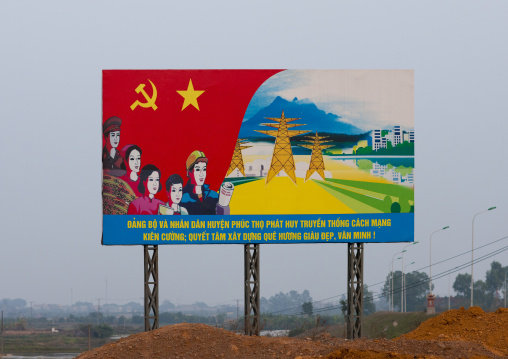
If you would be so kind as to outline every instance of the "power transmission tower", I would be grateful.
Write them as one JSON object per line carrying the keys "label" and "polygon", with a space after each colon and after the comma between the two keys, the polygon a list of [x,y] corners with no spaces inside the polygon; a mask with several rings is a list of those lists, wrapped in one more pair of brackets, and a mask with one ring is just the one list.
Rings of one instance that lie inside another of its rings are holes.
{"label": "power transmission tower", "polygon": [[267,175],[266,184],[283,169],[296,185],[295,165],[290,140],[289,138],[311,132],[304,130],[289,130],[289,128],[306,125],[304,124],[287,124],[290,122],[301,119],[299,118],[285,118],[284,111],[282,111],[281,118],[266,118],[266,119],[278,122],[278,124],[267,123],[262,125],[277,128],[277,130],[254,130],[257,132],[265,134],[276,138],[276,140],[271,162],[270,168]]}
{"label": "power transmission tower", "polygon": [[237,140],[231,163],[226,175],[226,177],[230,175],[234,170],[238,168],[245,178],[245,172],[243,158],[241,150],[244,149],[252,147],[253,146],[245,146],[244,143],[247,140],[241,139],[237,139]]}
{"label": "power transmission tower", "polygon": [[325,180],[325,176],[324,172],[325,168],[323,159],[322,150],[327,148],[334,147],[334,145],[322,145],[326,142],[330,142],[330,140],[324,141],[327,137],[320,136],[319,137],[317,131],[315,135],[308,140],[314,142],[311,144],[300,144],[299,146],[307,148],[312,150],[311,158],[309,168],[306,173],[305,182],[311,177],[314,172],[316,172],[320,175],[323,180]]}

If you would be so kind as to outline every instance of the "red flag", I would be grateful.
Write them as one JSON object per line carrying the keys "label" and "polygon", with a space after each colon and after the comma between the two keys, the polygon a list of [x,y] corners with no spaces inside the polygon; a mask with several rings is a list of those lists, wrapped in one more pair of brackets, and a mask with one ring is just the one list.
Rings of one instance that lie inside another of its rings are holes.
{"label": "red flag", "polygon": [[[172,174],[179,174],[186,182],[186,159],[195,149],[204,152],[209,161],[206,182],[217,191],[225,176],[230,163],[240,128],[247,108],[252,97],[261,84],[280,70],[103,70],[103,123],[109,118],[115,116],[121,119],[119,150],[127,144],[136,144],[142,149],[141,166],[152,164],[161,169],[161,185]],[[156,197],[165,201],[164,189]]]}

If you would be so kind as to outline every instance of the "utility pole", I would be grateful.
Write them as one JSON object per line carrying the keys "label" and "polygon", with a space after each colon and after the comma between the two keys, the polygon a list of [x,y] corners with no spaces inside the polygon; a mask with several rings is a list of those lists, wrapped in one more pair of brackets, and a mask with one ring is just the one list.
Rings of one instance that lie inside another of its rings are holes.
{"label": "utility pole", "polygon": [[505,284],[504,299],[504,305],[505,309],[507,307],[507,303],[506,299],[507,295],[507,275],[505,271]]}
{"label": "utility pole", "polygon": [[[392,283],[391,290],[392,291],[391,298],[391,303],[392,311],[395,311],[394,306],[395,306],[394,301],[394,297],[395,293],[394,288],[394,278],[393,263],[394,257],[392,257],[392,272],[391,279]],[[394,255],[394,256],[401,253],[403,252],[399,252]],[[403,257],[398,257],[397,260],[401,259]],[[401,283],[402,285],[402,282]]]}
{"label": "utility pole", "polygon": [[238,325],[239,315],[239,299],[236,299],[237,303],[237,316],[236,321]]}
{"label": "utility pole", "polygon": [[473,288],[474,282],[473,273],[474,253],[474,221],[476,217],[477,216],[482,213],[483,213],[496,209],[496,207],[491,207],[487,209],[487,210],[479,212],[473,217],[472,224],[472,237],[471,266],[471,294],[470,298],[471,300],[470,307],[473,307],[473,292],[474,294]]}
{"label": "utility pole", "polygon": [[[390,311],[394,311],[394,302],[393,298],[394,296],[394,275],[393,277],[394,270],[393,265],[395,258],[395,256],[402,253],[403,252],[405,252],[405,249],[404,251],[395,253],[392,258],[391,265],[391,279],[390,277],[391,284],[390,297],[391,299],[389,305],[389,309]],[[397,260],[402,258],[403,257],[398,257]]]}
{"label": "utility pole", "polygon": [[401,312],[404,312],[404,294],[405,290],[404,275],[405,270],[404,269],[404,253],[406,252],[405,248],[410,247],[408,246],[414,245],[419,243],[419,241],[416,241],[405,246],[402,251],[401,253],[402,263],[401,272],[402,276],[401,283]]}
{"label": "utility pole", "polygon": [[449,286],[448,301],[448,310],[452,309],[450,307],[451,293],[450,278],[450,274],[449,272],[448,278]]}
{"label": "utility pole", "polygon": [[403,306],[404,310],[402,311],[407,312],[407,294],[406,287],[407,285],[405,277],[405,268],[414,264],[416,263],[414,261],[404,267],[404,271],[403,275],[404,279],[404,285],[403,289],[404,297]]}
{"label": "utility pole", "polygon": [[393,269],[393,260],[390,265],[389,263],[389,275],[388,282],[389,286],[388,295],[388,311],[392,311],[392,287]]}
{"label": "utility pole", "polygon": [[1,320],[0,329],[1,345],[1,349],[0,354],[4,355],[3,346],[3,309],[1,312]]}
{"label": "utility pole", "polygon": [[[106,308],[108,304],[108,281],[106,277]],[[108,315],[107,308],[106,309],[106,316]]]}
{"label": "utility pole", "polygon": [[97,318],[97,322],[99,325],[101,321],[100,316],[100,298],[97,298],[98,302],[98,309]]}
{"label": "utility pole", "polygon": [[445,230],[449,228],[449,226],[446,226],[442,228],[435,231],[431,233],[429,243],[429,295],[432,295],[432,261],[431,259],[432,249],[431,245],[432,241],[432,236],[436,233]]}
{"label": "utility pole", "polygon": [[390,280],[390,295],[389,310],[390,312],[393,311],[393,261],[392,259],[391,265]]}
{"label": "utility pole", "polygon": [[404,296],[404,262],[403,253],[402,256],[402,268],[401,272],[402,276],[401,281],[401,307],[400,311],[403,312],[404,310],[403,300]]}

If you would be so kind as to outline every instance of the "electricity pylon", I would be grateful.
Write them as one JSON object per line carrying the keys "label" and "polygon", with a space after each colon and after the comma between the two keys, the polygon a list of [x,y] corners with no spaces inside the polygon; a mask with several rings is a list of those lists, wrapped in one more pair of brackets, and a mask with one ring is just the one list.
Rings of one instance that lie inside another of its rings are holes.
{"label": "electricity pylon", "polygon": [[247,140],[241,139],[237,139],[231,163],[226,175],[226,177],[230,175],[237,167],[239,170],[243,175],[245,178],[245,173],[242,153],[242,149],[244,149],[252,147],[253,146],[245,146],[244,143]]}
{"label": "electricity pylon", "polygon": [[325,180],[325,176],[324,172],[325,168],[322,154],[322,150],[327,148],[334,147],[334,145],[322,145],[326,142],[331,142],[329,141],[322,141],[328,137],[319,136],[316,131],[315,137],[311,137],[308,141],[312,140],[313,144],[300,144],[299,146],[311,149],[312,150],[311,159],[309,164],[309,168],[306,173],[305,182],[311,177],[314,172],[316,172],[320,175],[323,180]]}
{"label": "electricity pylon", "polygon": [[270,168],[267,175],[266,184],[282,170],[289,176],[296,185],[295,166],[293,155],[291,147],[290,138],[292,137],[310,132],[305,130],[287,130],[289,128],[306,125],[304,124],[287,124],[289,122],[301,119],[299,118],[285,118],[283,110],[282,112],[281,118],[265,118],[274,121],[279,122],[278,124],[268,123],[263,125],[276,128],[278,130],[254,130],[257,132],[276,137],[276,140],[271,162]]}

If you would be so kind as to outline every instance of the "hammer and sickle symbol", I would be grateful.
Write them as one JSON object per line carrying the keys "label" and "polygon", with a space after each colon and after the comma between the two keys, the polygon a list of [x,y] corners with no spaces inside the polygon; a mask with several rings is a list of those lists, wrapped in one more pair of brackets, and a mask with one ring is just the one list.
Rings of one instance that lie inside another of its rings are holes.
{"label": "hammer and sickle symbol", "polygon": [[134,110],[138,105],[144,108],[147,108],[152,107],[154,111],[158,108],[155,103],[157,96],[157,90],[154,84],[148,79],[152,87],[153,91],[152,97],[149,96],[144,89],[145,85],[146,84],[141,84],[135,89],[136,93],[140,93],[143,95],[147,102],[143,103],[137,100],[130,106],[131,110]]}

